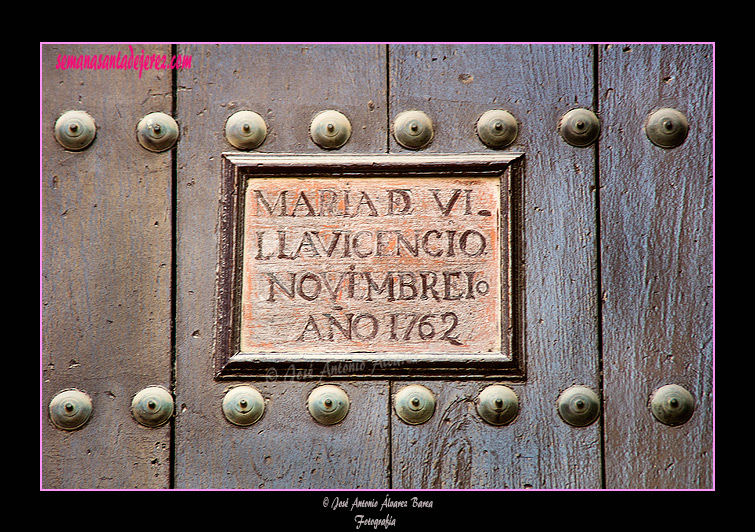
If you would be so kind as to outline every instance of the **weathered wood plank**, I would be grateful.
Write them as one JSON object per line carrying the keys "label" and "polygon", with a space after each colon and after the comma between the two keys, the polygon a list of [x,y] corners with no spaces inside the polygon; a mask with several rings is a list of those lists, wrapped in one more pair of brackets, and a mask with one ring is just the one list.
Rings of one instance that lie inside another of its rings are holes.
{"label": "weathered wood plank", "polygon": [[[426,111],[436,126],[435,137],[427,152],[483,152],[488,150],[475,134],[475,122],[486,110],[498,108],[511,112],[519,122],[519,138],[504,151],[524,152],[524,248],[522,256],[526,284],[525,333],[526,381],[510,384],[520,393],[521,413],[509,427],[487,427],[474,410],[474,401],[487,382],[423,382],[437,397],[438,411],[427,424],[409,427],[392,414],[393,487],[405,488],[435,487],[514,488],[599,488],[601,484],[600,423],[584,428],[569,427],[559,417],[554,406],[561,391],[576,383],[589,386],[599,392],[595,223],[594,148],[580,149],[564,144],[556,130],[560,116],[574,107],[593,107],[593,55],[591,46],[459,45],[412,45],[390,46],[390,118],[407,109]],[[391,152],[407,151],[391,139]],[[393,394],[404,383],[393,383]]]}
{"label": "weathered wood plank", "polygon": [[177,202],[177,279],[176,362],[178,415],[176,421],[176,488],[254,487],[280,488],[386,487],[388,483],[388,385],[384,380],[357,385],[341,382],[352,400],[352,408],[345,420],[334,427],[317,426],[305,409],[308,392],[319,382],[316,377],[304,382],[298,380],[305,368],[299,367],[250,382],[259,388],[269,403],[266,414],[258,423],[244,430],[225,421],[220,406],[225,390],[233,383],[215,381],[212,355],[216,304],[215,282],[218,254],[221,153],[233,150],[223,134],[226,119],[239,109],[255,110],[267,121],[268,137],[256,151],[260,153],[323,153],[309,136],[309,123],[320,110],[337,109],[351,120],[353,136],[337,153],[378,153],[386,150],[385,69],[384,46],[303,45],[181,46],[182,52],[193,56],[191,71],[179,72],[177,92],[182,141],[178,151]]}
{"label": "weathered wood plank", "polygon": [[[606,422],[606,483],[608,488],[708,488],[712,487],[713,289],[713,246],[712,45],[620,45],[601,46],[599,81],[601,113],[606,127],[600,146],[603,319]],[[689,423],[671,428],[655,421],[648,407],[650,396],[659,386],[672,383],[684,386],[696,398],[696,411]],[[650,143],[643,128],[647,115],[662,107],[673,107],[685,114],[690,124],[690,134],[682,146],[667,151]]]}
{"label": "weathered wood plank", "polygon": [[[153,111],[171,112],[172,97],[170,71],[148,71],[120,70],[56,69],[59,54],[74,55],[129,54],[127,45],[44,45],[42,52],[42,257],[42,377],[43,423],[42,487],[47,488],[168,488],[170,476],[170,425],[151,430],[137,425],[130,413],[131,398],[147,385],[171,386],[171,152],[156,154],[146,151],[135,141],[135,127],[142,116]],[[78,388],[92,396],[93,416],[85,427],[70,433],[55,429],[47,418],[47,404],[60,389]],[[66,151],[55,141],[52,131],[59,114],[73,109],[88,111],[97,123],[97,135],[92,145],[80,152]],[[136,54],[142,51],[170,55],[169,45],[133,45]]]}

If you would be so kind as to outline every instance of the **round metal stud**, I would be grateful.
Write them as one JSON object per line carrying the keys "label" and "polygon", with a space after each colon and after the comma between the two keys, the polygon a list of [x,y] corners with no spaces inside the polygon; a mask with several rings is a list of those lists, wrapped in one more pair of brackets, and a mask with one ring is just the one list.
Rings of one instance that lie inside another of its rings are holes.
{"label": "round metal stud", "polygon": [[424,423],[431,418],[435,410],[435,398],[432,392],[426,387],[419,385],[410,385],[403,388],[396,393],[394,400],[396,414],[406,423],[412,425],[416,425]]}
{"label": "round metal stud", "polygon": [[264,399],[258,390],[251,386],[238,386],[230,389],[226,394],[222,403],[222,409],[227,420],[232,423],[239,426],[248,426],[254,424],[262,417],[265,407]]}
{"label": "round metal stud", "polygon": [[307,403],[307,407],[310,414],[318,423],[325,425],[332,425],[338,423],[344,419],[348,412],[350,406],[350,402],[348,396],[340,387],[332,385],[323,385],[316,388],[310,393]]}
{"label": "round metal stud", "polygon": [[577,147],[585,147],[590,145],[597,140],[601,128],[599,119],[593,112],[587,109],[580,108],[571,110],[561,117],[558,128],[561,136],[568,144]]}
{"label": "round metal stud", "polygon": [[267,128],[265,122],[260,115],[252,111],[245,110],[234,113],[227,121],[225,127],[225,133],[227,141],[236,148],[242,150],[249,150],[254,149],[261,145],[265,139],[267,134]]}
{"label": "round metal stud", "polygon": [[69,150],[74,151],[79,151],[84,149],[89,146],[94,139],[96,134],[96,128],[94,120],[89,114],[84,111],[68,111],[60,116],[55,124],[54,133],[55,138],[60,145]]}
{"label": "round metal stud", "polygon": [[685,115],[677,110],[670,108],[663,108],[658,110],[650,115],[645,126],[646,134],[651,142],[657,146],[667,149],[675,148],[680,145],[686,140],[689,130],[689,125]]}
{"label": "round metal stud", "polygon": [[60,392],[50,401],[49,408],[50,419],[57,428],[70,431],[78,429],[85,425],[90,418],[92,411],[92,402],[90,397],[86,394],[76,389],[68,389]]}
{"label": "round metal stud", "polygon": [[150,151],[155,152],[163,152],[173,147],[178,139],[178,127],[176,122],[171,116],[161,112],[155,112],[144,116],[137,125],[137,139],[141,146]]}
{"label": "round metal stud", "polygon": [[477,133],[481,141],[490,148],[502,148],[511,144],[516,138],[518,134],[518,125],[516,119],[509,112],[502,110],[489,110],[480,117],[477,123]]}
{"label": "round metal stud", "polygon": [[421,111],[412,110],[399,113],[394,122],[393,132],[396,140],[401,146],[410,149],[420,149],[426,147],[433,140],[434,134],[433,125],[431,120],[428,115]]}
{"label": "round metal stud", "polygon": [[132,401],[131,408],[132,414],[136,421],[142,425],[151,428],[158,427],[166,423],[173,414],[174,408],[173,396],[164,388],[160,386],[149,386],[136,394]]}
{"label": "round metal stud", "polygon": [[477,402],[477,410],[482,419],[488,423],[495,426],[506,425],[512,422],[518,414],[519,408],[519,403],[517,394],[509,387],[501,385],[492,385],[487,387],[479,394]]}
{"label": "round metal stud", "polygon": [[351,125],[347,117],[338,111],[332,110],[327,110],[319,113],[315,116],[310,126],[310,133],[311,137],[316,144],[322,148],[327,149],[336,149],[341,147],[349,140],[352,130]]}
{"label": "round metal stud", "polygon": [[584,386],[572,386],[563,392],[558,399],[557,406],[558,412],[561,418],[568,424],[578,427],[583,427],[592,424],[598,417],[600,410],[600,403],[597,394],[589,388]]}
{"label": "round metal stud", "polygon": [[663,386],[653,393],[650,404],[652,413],[657,420],[669,426],[677,426],[686,423],[691,417],[694,411],[694,399],[691,393],[681,386],[672,384]]}

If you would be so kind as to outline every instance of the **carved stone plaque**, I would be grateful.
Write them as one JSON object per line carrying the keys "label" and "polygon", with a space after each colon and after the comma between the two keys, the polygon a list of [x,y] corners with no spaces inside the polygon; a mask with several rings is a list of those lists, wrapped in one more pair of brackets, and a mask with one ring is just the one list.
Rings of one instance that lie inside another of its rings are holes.
{"label": "carved stone plaque", "polygon": [[225,154],[220,263],[218,273],[218,328],[216,360],[219,376],[292,376],[298,378],[412,376],[521,376],[522,362],[518,308],[522,288],[515,262],[520,242],[521,171],[517,154],[500,156],[428,156],[424,155],[312,156]]}

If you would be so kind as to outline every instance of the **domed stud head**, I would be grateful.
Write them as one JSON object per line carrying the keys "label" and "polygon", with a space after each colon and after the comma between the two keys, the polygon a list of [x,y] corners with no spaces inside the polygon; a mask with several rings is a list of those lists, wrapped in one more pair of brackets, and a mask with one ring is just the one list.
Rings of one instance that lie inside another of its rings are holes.
{"label": "domed stud head", "polygon": [[485,388],[478,397],[477,402],[477,411],[481,418],[489,424],[497,426],[506,425],[512,422],[518,414],[519,408],[519,403],[517,394],[509,387],[501,385],[492,385]]}
{"label": "domed stud head", "polygon": [[349,410],[350,402],[348,397],[344,390],[337,386],[331,385],[325,385],[316,387],[310,394],[307,401],[307,407],[310,414],[314,420],[323,425],[332,425],[341,422],[346,416]]}
{"label": "domed stud head", "polygon": [[230,389],[226,394],[223,400],[222,405],[223,412],[227,420],[233,424],[239,426],[250,426],[257,422],[262,416],[265,409],[265,405],[263,397],[257,389],[251,386],[237,386]]}
{"label": "domed stud head", "polygon": [[419,385],[410,385],[403,388],[397,392],[394,399],[395,411],[399,418],[406,423],[412,425],[418,425],[426,422],[431,418],[435,410],[435,398],[432,392],[426,387]]}
{"label": "domed stud head", "polygon": [[694,411],[694,399],[691,393],[682,386],[673,384],[663,386],[654,392],[651,398],[650,405],[653,416],[660,422],[669,426],[677,426],[686,423],[691,417]]}
{"label": "domed stud head", "polygon": [[601,128],[599,119],[592,111],[580,108],[571,110],[561,117],[558,127],[559,133],[565,142],[576,147],[587,147],[596,141],[600,133]]}
{"label": "domed stud head", "polygon": [[503,148],[513,143],[518,134],[518,125],[516,119],[509,112],[502,110],[489,110],[482,115],[479,119],[476,126],[478,136],[485,145],[491,148]]}
{"label": "domed stud head", "polygon": [[173,398],[168,390],[160,386],[149,386],[136,394],[132,400],[131,409],[134,419],[141,425],[152,428],[161,426],[167,422],[173,414],[174,408]]}
{"label": "domed stud head", "polygon": [[49,408],[49,415],[52,422],[58,429],[70,431],[76,430],[82,427],[87,423],[91,416],[92,410],[92,402],[90,397],[82,391],[75,389],[68,389],[60,392],[50,401]]}
{"label": "domed stud head", "polygon": [[245,110],[234,113],[226,122],[225,129],[225,133],[227,141],[236,148],[240,150],[251,150],[260,146],[266,138],[267,132],[267,128],[265,122],[260,115],[252,111]]}
{"label": "domed stud head", "polygon": [[310,134],[313,141],[319,146],[324,149],[337,149],[341,147],[349,140],[352,130],[351,125],[347,117],[338,111],[332,110],[326,110],[317,114],[310,125]]}
{"label": "domed stud head", "polygon": [[590,388],[583,386],[572,386],[563,392],[560,396],[557,402],[557,409],[559,414],[563,421],[573,426],[580,427],[584,427],[590,425],[597,419],[600,412],[600,403],[597,394]]}
{"label": "domed stud head", "polygon": [[91,144],[95,137],[96,133],[96,128],[94,120],[89,114],[84,111],[69,111],[62,114],[55,123],[54,134],[56,141],[67,150],[78,151],[85,149]]}
{"label": "domed stud head", "polygon": [[174,119],[170,116],[161,112],[155,112],[147,115],[142,118],[137,125],[137,140],[142,147],[152,152],[162,152],[168,150],[174,146],[178,138],[178,126]]}
{"label": "domed stud head", "polygon": [[675,109],[669,108],[662,108],[650,115],[645,126],[645,132],[650,141],[657,146],[666,149],[671,149],[679,146],[686,140],[689,130],[689,125],[685,115]]}
{"label": "domed stud head", "polygon": [[399,144],[405,148],[417,150],[426,147],[433,139],[434,135],[433,124],[428,115],[421,111],[411,110],[400,113],[395,119],[393,129],[394,137]]}

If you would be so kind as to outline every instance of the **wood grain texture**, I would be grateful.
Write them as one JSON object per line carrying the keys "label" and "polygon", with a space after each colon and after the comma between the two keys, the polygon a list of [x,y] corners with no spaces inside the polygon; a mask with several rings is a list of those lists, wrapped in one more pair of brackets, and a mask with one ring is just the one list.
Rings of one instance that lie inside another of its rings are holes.
{"label": "wood grain texture", "polygon": [[[250,382],[261,392],[267,407],[261,420],[248,427],[239,427],[231,424],[225,419],[220,406],[229,384],[213,387],[201,397],[206,406],[200,412],[190,406],[196,401],[186,390],[181,394],[183,426],[177,443],[176,466],[178,488],[247,489],[359,489],[388,487],[387,404],[388,388],[386,383],[335,383],[345,391],[352,405],[344,420],[333,426],[323,426],[314,421],[307,410],[307,398],[315,387],[328,382],[327,378],[299,380],[293,371],[269,376],[266,380]],[[190,441],[184,437],[190,432],[196,437]]]}
{"label": "wood grain texture", "polygon": [[318,426],[305,410],[306,396],[316,381],[298,382],[296,372],[270,375],[270,380],[250,381],[261,388],[268,401],[268,411],[258,424],[244,430],[225,421],[220,406],[225,389],[232,383],[214,381],[213,338],[215,331],[215,282],[218,252],[222,152],[232,151],[223,134],[225,120],[237,110],[246,109],[259,113],[267,122],[269,136],[256,151],[260,153],[323,153],[309,137],[309,123],[319,111],[335,108],[350,118],[353,136],[337,153],[378,153],[386,150],[385,71],[384,46],[301,45],[179,46],[182,53],[193,55],[192,68],[179,73],[177,88],[178,119],[182,136],[177,165],[176,395],[179,410],[176,422],[176,488],[253,487],[326,488],[337,487],[385,487],[388,483],[388,433],[387,382],[376,381],[355,387],[342,383],[353,400],[353,409],[341,424],[331,427]]}
{"label": "wood grain texture", "polygon": [[[473,402],[486,382],[419,382],[435,391],[440,411],[428,424],[414,427],[392,418],[393,487],[404,488],[435,487],[516,488],[601,488],[600,422],[582,429],[563,424],[554,406],[561,391],[576,383],[589,386],[599,392],[596,263],[595,150],[573,148],[562,141],[556,129],[560,116],[574,107],[593,107],[593,55],[591,46],[462,45],[402,45],[389,47],[390,118],[409,108],[425,111],[436,125],[435,137],[427,152],[481,152],[487,150],[474,133],[477,118],[490,108],[510,111],[520,124],[518,139],[505,150],[524,152],[524,248],[522,257],[525,280],[525,344],[526,384],[516,387],[522,394],[522,411],[511,427],[486,427],[473,410]],[[391,150],[398,153],[407,151],[391,139]]]}
{"label": "wood grain texture", "polygon": [[[42,174],[41,189],[42,227],[42,487],[47,488],[166,488],[170,478],[170,425],[149,430],[136,424],[130,413],[131,398],[147,385],[171,386],[171,153],[152,154],[140,147],[135,138],[136,124],[143,115],[153,111],[172,112],[171,78],[167,71],[144,71],[140,80],[137,71],[57,69],[58,55],[130,53],[126,45],[44,45],[42,52]],[[71,433],[54,429],[47,417],[47,404],[58,391],[77,387],[91,396],[94,408],[89,424]],[[53,126],[60,113],[73,109],[88,111],[97,124],[97,137],[88,148],[78,153],[65,150],[54,140]],[[137,54],[143,47],[149,53],[170,54],[170,46],[133,45]]]}
{"label": "wood grain texture", "polygon": [[[600,144],[603,314],[606,426],[606,484],[608,488],[708,488],[712,487],[713,389],[713,246],[712,45],[619,45],[601,47],[600,73],[601,112],[606,128]],[[650,395],[661,386],[672,383],[682,385],[695,396],[696,410],[691,420],[678,428],[662,425],[654,419],[648,407]],[[662,107],[676,108],[688,117],[691,132],[684,144],[670,151],[656,147],[647,139],[642,125],[649,114]]]}

